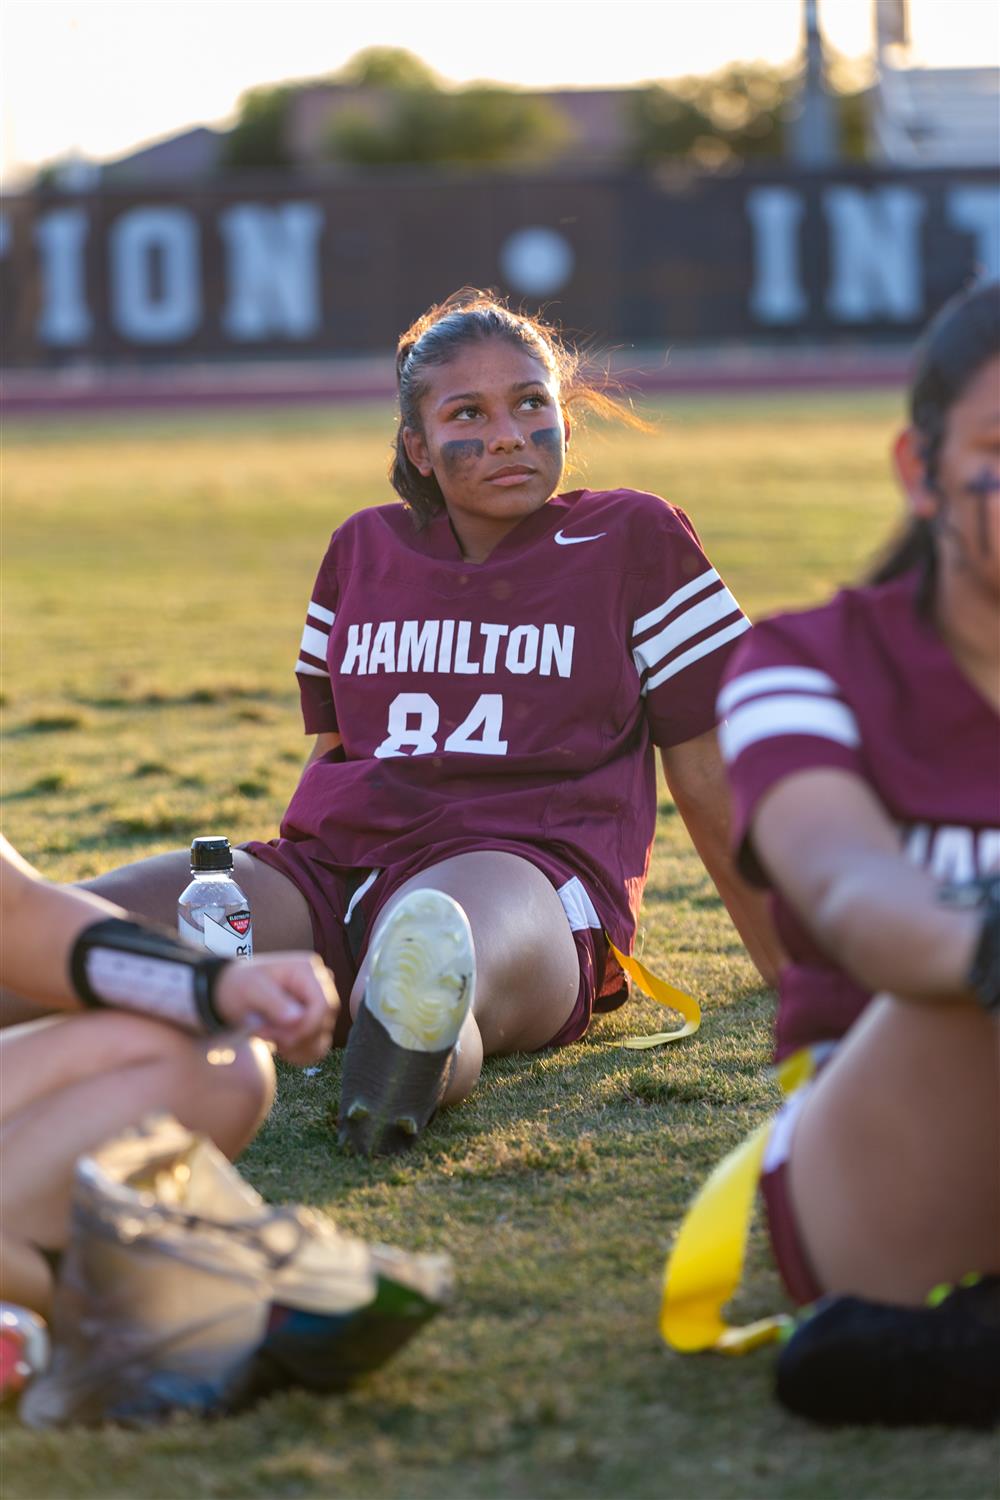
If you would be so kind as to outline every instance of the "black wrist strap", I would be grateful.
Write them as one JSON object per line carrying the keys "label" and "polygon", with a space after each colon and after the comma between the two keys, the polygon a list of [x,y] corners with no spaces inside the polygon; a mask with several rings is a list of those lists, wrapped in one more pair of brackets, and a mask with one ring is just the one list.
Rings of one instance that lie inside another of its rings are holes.
{"label": "black wrist strap", "polygon": [[69,958],[70,981],[77,995],[86,1006],[123,1008],[196,1030],[218,1032],[229,1028],[215,1006],[215,991],[220,971],[229,963],[227,959],[204,954],[183,943],[167,931],[114,917],[93,924],[78,935]]}
{"label": "black wrist strap", "polygon": [[985,1010],[1000,1017],[1000,881],[994,883],[995,889],[986,893],[979,936],[967,977],[967,984]]}

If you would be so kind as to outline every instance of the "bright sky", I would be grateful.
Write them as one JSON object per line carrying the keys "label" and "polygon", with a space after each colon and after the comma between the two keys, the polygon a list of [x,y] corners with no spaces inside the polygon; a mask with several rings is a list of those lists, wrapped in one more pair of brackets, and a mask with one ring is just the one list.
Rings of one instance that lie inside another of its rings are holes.
{"label": "bright sky", "polygon": [[[134,0],[0,0],[0,136],[4,182],[12,186],[27,167],[72,153],[98,159],[126,153],[134,146],[198,123],[225,123],[243,90],[255,85],[330,73],[363,47],[376,44],[407,47],[455,83],[483,77],[531,87],[551,85],[618,85],[713,70],[732,60],[762,58],[779,64],[795,56],[801,32],[802,0],[471,0]],[[922,61],[939,65],[995,64],[1000,60],[1000,11],[991,0],[910,0],[914,41]],[[855,58],[871,51],[874,0],[819,0],[825,37],[839,52]]]}

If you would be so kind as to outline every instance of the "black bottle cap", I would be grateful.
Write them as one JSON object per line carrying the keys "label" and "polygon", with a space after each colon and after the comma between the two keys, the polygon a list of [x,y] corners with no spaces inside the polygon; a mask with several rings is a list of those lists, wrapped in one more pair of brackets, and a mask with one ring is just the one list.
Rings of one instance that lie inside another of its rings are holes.
{"label": "black bottle cap", "polygon": [[190,855],[192,869],[198,871],[228,871],[234,869],[234,860],[228,838],[221,836],[205,836],[196,838],[192,841]]}

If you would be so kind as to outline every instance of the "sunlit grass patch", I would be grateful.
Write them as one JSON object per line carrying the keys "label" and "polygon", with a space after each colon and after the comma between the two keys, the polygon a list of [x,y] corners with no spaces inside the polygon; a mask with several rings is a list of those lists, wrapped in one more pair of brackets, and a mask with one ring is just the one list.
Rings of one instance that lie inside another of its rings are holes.
{"label": "sunlit grass patch", "polygon": [[184,838],[194,832],[203,821],[200,817],[178,813],[165,802],[157,801],[142,810],[117,816],[106,825],[109,838],[158,837],[169,835]]}
{"label": "sunlit grass patch", "polygon": [[536,1123],[531,1128],[517,1127],[510,1131],[479,1138],[460,1159],[443,1163],[445,1172],[463,1179],[478,1180],[515,1178],[532,1173],[554,1173],[558,1175],[575,1175],[589,1173],[595,1163],[594,1144],[586,1133],[571,1142],[555,1140],[545,1125]]}

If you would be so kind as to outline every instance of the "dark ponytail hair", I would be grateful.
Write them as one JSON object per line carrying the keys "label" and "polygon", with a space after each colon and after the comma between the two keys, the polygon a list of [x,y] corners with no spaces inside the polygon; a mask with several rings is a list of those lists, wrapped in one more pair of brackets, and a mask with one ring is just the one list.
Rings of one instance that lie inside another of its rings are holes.
{"label": "dark ponytail hair", "polygon": [[581,357],[566,345],[555,328],[539,319],[513,311],[503,302],[476,288],[464,288],[422,314],[401,336],[397,347],[396,372],[399,407],[398,425],[389,475],[393,488],[411,510],[418,528],[425,525],[444,508],[444,499],[435,475],[423,476],[408,457],[403,440],[404,428],[422,431],[420,405],[428,389],[427,370],[448,363],[462,346],[495,338],[505,339],[540,362],[554,379],[562,405],[581,402],[599,414],[616,418],[645,431],[649,426],[627,408],[580,376]]}
{"label": "dark ponytail hair", "polygon": [[[919,343],[909,391],[908,408],[910,423],[919,434],[928,487],[935,488],[949,412],[979,370],[1000,351],[1000,281],[977,284],[951,298],[933,319]],[[918,567],[921,573],[917,604],[923,615],[931,610],[936,578],[937,559],[933,521],[914,516],[890,542],[863,582],[878,585]]]}

